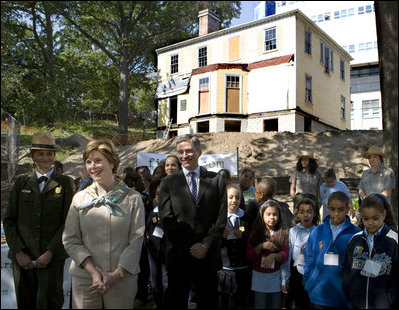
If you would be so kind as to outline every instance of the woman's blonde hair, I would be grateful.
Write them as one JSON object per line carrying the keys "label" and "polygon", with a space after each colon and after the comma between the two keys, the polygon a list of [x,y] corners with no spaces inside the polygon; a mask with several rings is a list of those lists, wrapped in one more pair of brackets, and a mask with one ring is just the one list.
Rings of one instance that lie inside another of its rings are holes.
{"label": "woman's blonde hair", "polygon": [[112,170],[115,175],[120,163],[120,160],[115,147],[111,140],[106,138],[96,140],[92,140],[87,144],[83,153],[83,159],[85,163],[87,159],[92,151],[97,151],[101,153],[110,163],[113,167]]}

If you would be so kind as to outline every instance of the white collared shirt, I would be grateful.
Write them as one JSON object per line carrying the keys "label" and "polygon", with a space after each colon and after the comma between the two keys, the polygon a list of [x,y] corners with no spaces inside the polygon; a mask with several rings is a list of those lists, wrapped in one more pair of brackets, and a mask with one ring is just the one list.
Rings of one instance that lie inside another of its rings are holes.
{"label": "white collared shirt", "polygon": [[44,174],[39,173],[36,169],[35,173],[36,171],[36,175],[38,179],[42,176],[44,176],[48,178],[49,179],[45,182],[43,182],[39,183],[39,188],[41,193],[43,189],[53,173],[53,169],[51,169],[48,173]]}
{"label": "white collared shirt", "polygon": [[197,187],[198,191],[199,190],[200,172],[200,166],[198,166],[195,170],[191,171],[183,167],[182,168],[184,174],[188,185],[191,191],[191,177],[192,176],[188,175],[190,172],[194,172],[196,173],[195,178],[196,183]]}

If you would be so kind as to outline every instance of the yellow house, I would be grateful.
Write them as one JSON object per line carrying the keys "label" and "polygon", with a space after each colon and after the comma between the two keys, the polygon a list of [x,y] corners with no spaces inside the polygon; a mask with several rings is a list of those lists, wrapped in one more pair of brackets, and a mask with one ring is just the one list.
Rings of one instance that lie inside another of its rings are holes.
{"label": "yellow house", "polygon": [[189,133],[234,131],[242,132],[289,131],[289,132],[339,130],[350,129],[350,66],[351,56],[298,9],[218,31],[218,16],[207,10],[199,12],[199,36],[176,44],[157,49],[159,82],[156,93],[158,108],[157,136],[162,138],[165,134],[171,136]]}

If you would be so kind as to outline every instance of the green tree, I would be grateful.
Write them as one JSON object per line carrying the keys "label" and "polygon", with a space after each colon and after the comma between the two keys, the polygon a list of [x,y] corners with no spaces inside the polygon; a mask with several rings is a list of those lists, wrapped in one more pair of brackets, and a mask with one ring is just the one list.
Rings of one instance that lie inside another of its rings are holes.
{"label": "green tree", "polygon": [[57,15],[54,9],[55,2],[47,1],[2,1],[2,50],[2,90],[1,95],[3,107],[10,113],[31,124],[52,126],[59,117],[65,119],[76,106],[77,90],[72,84],[73,79],[70,74],[74,62],[69,60],[65,61],[60,56],[62,49],[62,41],[63,30],[58,26]]}
{"label": "green tree", "polygon": [[146,73],[155,69],[156,56],[154,52],[156,48],[187,39],[195,35],[198,28],[197,23],[198,19],[197,15],[200,10],[206,8],[216,11],[220,16],[222,27],[227,27],[233,17],[237,17],[240,11],[240,1],[234,1],[143,1],[59,1],[57,11],[74,29],[78,31],[100,50],[106,54],[111,64],[118,69],[118,120],[119,132],[120,136],[126,136],[128,131],[128,110],[130,83],[138,85],[142,80]]}
{"label": "green tree", "polygon": [[[398,125],[398,1],[375,1],[375,9],[378,47],[380,74],[381,93],[382,101],[383,123],[383,136],[385,151],[387,153],[390,167],[394,170],[397,184],[398,180],[398,145],[397,141]],[[392,191],[391,201],[396,217],[398,216],[398,190],[396,186]]]}

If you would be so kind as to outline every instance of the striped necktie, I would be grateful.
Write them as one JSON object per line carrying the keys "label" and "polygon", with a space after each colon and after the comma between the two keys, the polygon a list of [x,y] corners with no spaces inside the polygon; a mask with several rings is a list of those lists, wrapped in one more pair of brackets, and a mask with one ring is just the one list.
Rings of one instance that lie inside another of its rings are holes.
{"label": "striped necktie", "polygon": [[190,188],[193,199],[196,205],[197,203],[197,186],[195,178],[196,173],[194,172],[189,172],[189,174],[191,178],[191,184]]}

